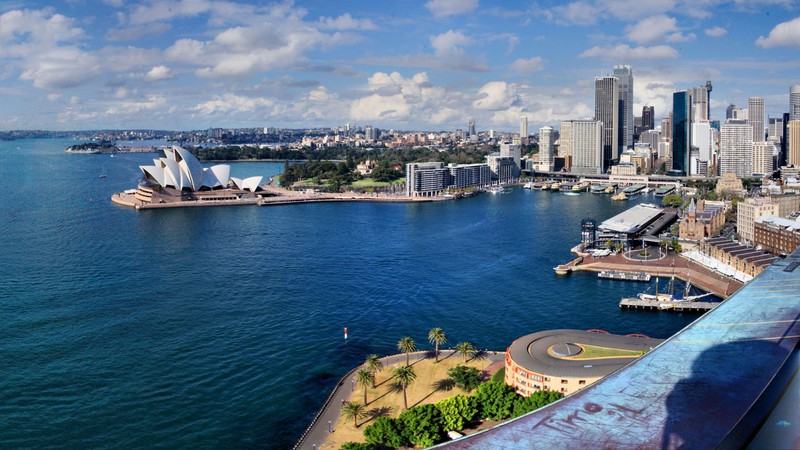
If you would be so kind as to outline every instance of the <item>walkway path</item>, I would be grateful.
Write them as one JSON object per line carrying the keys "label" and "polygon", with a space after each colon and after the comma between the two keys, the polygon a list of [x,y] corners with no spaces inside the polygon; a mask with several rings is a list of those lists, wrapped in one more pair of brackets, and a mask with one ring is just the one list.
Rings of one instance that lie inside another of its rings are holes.
{"label": "walkway path", "polygon": [[[293,449],[324,449],[323,444],[332,430],[334,431],[341,416],[342,404],[341,399],[349,399],[352,394],[355,381],[355,374],[361,366],[354,368],[343,377],[328,398],[320,411]],[[487,358],[490,364],[487,368],[495,371],[503,365],[494,365],[505,360],[505,352],[499,351],[484,351],[482,356]],[[384,367],[405,362],[406,353],[381,358]],[[410,353],[410,360],[415,361],[423,359],[433,359],[433,351],[425,351]],[[440,350],[439,358],[441,359],[455,355],[455,350]]]}

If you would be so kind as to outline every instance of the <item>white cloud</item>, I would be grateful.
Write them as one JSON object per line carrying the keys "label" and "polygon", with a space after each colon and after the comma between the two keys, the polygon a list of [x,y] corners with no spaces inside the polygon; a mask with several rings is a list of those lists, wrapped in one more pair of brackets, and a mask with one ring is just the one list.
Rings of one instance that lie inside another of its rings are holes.
{"label": "white cloud", "polygon": [[624,44],[620,44],[613,47],[603,47],[597,46],[587,50],[579,55],[581,57],[602,57],[608,60],[623,60],[646,59],[675,58],[678,57],[678,52],[672,47],[665,45],[661,45],[649,47],[642,46],[633,48]]}
{"label": "white cloud", "polygon": [[229,93],[219,96],[214,96],[212,100],[207,101],[197,105],[194,109],[198,112],[202,114],[208,115],[216,113],[235,113],[248,112],[246,113],[261,112],[263,109],[268,111],[275,106],[275,102],[269,98],[251,97],[247,97]]}
{"label": "white cloud", "polygon": [[769,48],[782,46],[789,47],[800,47],[800,16],[790,21],[784,22],[777,25],[772,29],[767,37],[760,36],[756,41],[756,45],[757,45],[763,48]]}
{"label": "white cloud", "polygon": [[168,67],[161,65],[153,67],[143,78],[146,81],[158,81],[170,79],[177,77]]}
{"label": "white cloud", "polygon": [[723,36],[727,33],[727,29],[717,26],[715,27],[709,28],[704,30],[704,32],[707,36],[714,37],[719,37]]}
{"label": "white cloud", "polygon": [[530,74],[543,69],[544,65],[542,58],[537,56],[527,59],[518,59],[514,61],[511,65],[512,70],[524,74]]}
{"label": "white cloud", "polygon": [[426,8],[430,10],[433,15],[437,17],[444,17],[470,13],[478,8],[478,0],[430,0],[425,5]]}
{"label": "white cloud", "polygon": [[447,32],[431,37],[430,41],[436,55],[447,55],[462,54],[463,52],[462,46],[472,43],[471,39],[459,31],[448,30]]}
{"label": "white cloud", "polygon": [[154,23],[145,25],[123,28],[125,27],[116,27],[111,29],[106,33],[106,37],[110,40],[114,41],[127,40],[136,40],[146,36],[151,37],[154,35],[162,34],[171,29],[171,25],[164,23]]}
{"label": "white cloud", "polygon": [[597,22],[599,9],[587,2],[583,1],[577,1],[565,5],[554,7],[543,12],[544,16],[550,21],[560,25],[590,25]]}
{"label": "white cloud", "polygon": [[597,0],[596,6],[602,11],[609,13],[615,17],[624,20],[634,20],[664,14],[675,9],[678,3],[676,0],[650,0],[646,1],[636,0]]}
{"label": "white cloud", "polygon": [[516,91],[515,85],[500,81],[495,81],[484,84],[479,90],[477,97],[472,104],[473,108],[480,110],[484,110],[495,111],[508,109],[518,103],[519,98]]}
{"label": "white cloud", "polygon": [[628,39],[639,44],[647,44],[663,40],[666,35],[674,33],[678,30],[675,18],[662,15],[661,16],[649,17],[640,21],[635,24],[626,27],[626,35]]}
{"label": "white cloud", "polygon": [[355,19],[348,13],[346,13],[336,18],[323,17],[319,19],[320,28],[324,29],[347,30],[376,30],[377,26],[369,19]]}

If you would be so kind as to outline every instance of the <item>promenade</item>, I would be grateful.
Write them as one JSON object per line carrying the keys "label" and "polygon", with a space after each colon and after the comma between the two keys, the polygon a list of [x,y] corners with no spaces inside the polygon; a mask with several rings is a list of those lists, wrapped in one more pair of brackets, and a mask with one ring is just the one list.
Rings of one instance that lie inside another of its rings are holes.
{"label": "promenade", "polygon": [[[324,404],[307,429],[293,448],[298,449],[329,449],[337,448],[341,443],[331,442],[330,438],[336,430],[341,418],[343,400],[362,401],[363,391],[356,386],[355,375],[362,366],[357,366],[349,371],[340,381],[328,397]],[[486,362],[486,371],[495,370],[504,363],[505,351],[486,351],[481,353],[475,358],[483,358]],[[380,358],[385,372],[391,365],[405,364],[407,355],[403,353]],[[410,354],[411,365],[418,361],[426,359],[433,360],[434,355],[432,350],[414,352]],[[440,361],[451,357],[462,358],[453,349],[442,349],[439,353]],[[415,383],[427,383],[427,380],[417,379]],[[409,398],[409,408],[413,403]]]}
{"label": "promenade", "polygon": [[669,278],[673,276],[683,281],[690,281],[695,286],[723,298],[727,298],[742,287],[744,283],[707,268],[676,253],[665,253],[661,250],[658,258],[644,260],[631,258],[627,255],[636,253],[641,250],[634,250],[626,253],[622,253],[601,257],[584,256],[569,263],[557,267],[555,271],[581,271],[598,272],[610,270],[633,272],[642,272],[664,278]]}

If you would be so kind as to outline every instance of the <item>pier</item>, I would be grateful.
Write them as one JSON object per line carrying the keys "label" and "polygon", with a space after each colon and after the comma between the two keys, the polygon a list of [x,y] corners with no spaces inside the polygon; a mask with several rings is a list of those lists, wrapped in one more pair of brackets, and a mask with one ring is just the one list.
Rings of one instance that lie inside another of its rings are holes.
{"label": "pier", "polygon": [[623,298],[619,304],[619,307],[625,309],[637,309],[665,311],[688,312],[705,312],[710,310],[719,305],[721,302],[667,302],[652,300],[645,300],[638,298]]}
{"label": "pier", "polygon": [[649,282],[651,279],[651,275],[647,273],[643,272],[627,272],[615,271],[603,271],[598,274],[598,278],[617,280],[628,281],[636,281]]}

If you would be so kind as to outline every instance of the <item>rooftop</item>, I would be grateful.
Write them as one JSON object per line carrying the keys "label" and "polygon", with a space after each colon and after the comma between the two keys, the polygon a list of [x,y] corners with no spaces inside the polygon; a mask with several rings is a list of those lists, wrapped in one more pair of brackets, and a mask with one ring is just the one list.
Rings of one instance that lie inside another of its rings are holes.
{"label": "rooftop", "polygon": [[650,204],[639,204],[601,223],[598,228],[607,231],[629,233],[636,233],[652,221],[663,212],[663,208],[658,207]]}

